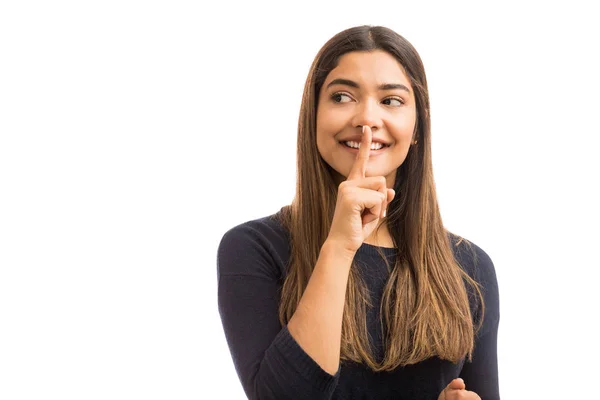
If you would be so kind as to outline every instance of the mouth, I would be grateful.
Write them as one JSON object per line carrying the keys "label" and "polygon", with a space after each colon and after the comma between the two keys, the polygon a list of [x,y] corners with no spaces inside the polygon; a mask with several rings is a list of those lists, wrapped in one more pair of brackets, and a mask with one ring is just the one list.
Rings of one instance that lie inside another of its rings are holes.
{"label": "mouth", "polygon": [[[373,156],[381,154],[388,148],[391,146],[389,144],[377,143],[372,143],[370,151],[368,156]],[[344,148],[354,154],[358,153],[361,144],[356,142],[347,142],[341,141],[343,142],[339,142]]]}

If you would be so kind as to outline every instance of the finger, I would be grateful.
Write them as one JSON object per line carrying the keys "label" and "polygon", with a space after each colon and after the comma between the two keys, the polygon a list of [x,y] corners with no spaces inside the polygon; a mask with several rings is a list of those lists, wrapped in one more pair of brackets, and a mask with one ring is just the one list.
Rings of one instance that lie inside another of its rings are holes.
{"label": "finger", "polygon": [[363,210],[362,215],[362,220],[363,226],[373,221],[378,219],[381,214],[382,210],[381,208],[382,206],[384,195],[380,192],[367,189],[359,189],[360,195],[361,200],[360,205]]}
{"label": "finger", "polygon": [[380,213],[377,218],[383,218],[383,214],[387,207],[388,198],[389,196],[387,192],[387,182],[384,176],[376,176],[374,177],[361,178],[356,180],[351,180],[342,182],[340,186],[340,191],[342,187],[356,189],[356,188],[365,189],[369,189],[381,193],[382,199],[382,204],[380,208],[379,206]]}
{"label": "finger", "polygon": [[447,385],[448,390],[464,390],[465,388],[465,384],[463,379],[461,378],[457,378],[453,380]]}
{"label": "finger", "polygon": [[[438,397],[438,400],[458,400],[458,394],[464,392],[466,393],[464,381],[462,378],[455,378],[445,387]],[[461,394],[460,398],[464,398]]]}
{"label": "finger", "polygon": [[367,165],[369,159],[369,155],[372,137],[371,129],[367,126],[363,126],[363,134],[361,140],[360,147],[357,155],[347,179],[350,180],[364,178],[365,176]]}
{"label": "finger", "polygon": [[440,396],[441,400],[481,400],[481,398],[476,392],[468,391],[463,389],[458,390],[450,390],[444,391],[444,397]]}
{"label": "finger", "polygon": [[[357,180],[347,181],[342,182],[342,186],[370,189],[376,191],[380,191],[381,188],[387,188],[387,183],[384,176],[373,176],[372,177],[368,177]],[[385,190],[381,192],[385,195]]]}
{"label": "finger", "polygon": [[357,187],[361,188],[370,189],[381,193],[382,202],[380,208],[379,206],[380,213],[378,216],[380,219],[385,217],[384,213],[386,212],[387,208],[388,197],[387,188],[387,182],[384,176],[379,176],[375,177],[362,178],[357,180],[352,181]]}

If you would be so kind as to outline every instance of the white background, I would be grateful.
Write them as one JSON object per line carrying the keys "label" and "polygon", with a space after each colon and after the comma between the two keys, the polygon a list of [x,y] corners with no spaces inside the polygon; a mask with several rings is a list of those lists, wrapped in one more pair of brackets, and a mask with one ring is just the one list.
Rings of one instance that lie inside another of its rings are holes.
{"label": "white background", "polygon": [[499,361],[501,392],[503,399],[552,399],[599,398],[597,333],[590,327],[598,321],[598,157],[600,72],[597,13],[585,2],[404,2],[317,2],[298,5],[216,2],[208,6],[196,1],[6,2],[0,7],[0,399],[244,399],[224,338],[217,307],[216,248],[224,232],[239,223],[271,214],[292,200],[295,188],[296,127],[303,86],[312,60],[325,41],[342,29],[361,24],[386,25],[407,38],[418,50],[425,64],[431,97],[434,170],[443,218],[448,228],[480,245],[495,262],[501,295]]}

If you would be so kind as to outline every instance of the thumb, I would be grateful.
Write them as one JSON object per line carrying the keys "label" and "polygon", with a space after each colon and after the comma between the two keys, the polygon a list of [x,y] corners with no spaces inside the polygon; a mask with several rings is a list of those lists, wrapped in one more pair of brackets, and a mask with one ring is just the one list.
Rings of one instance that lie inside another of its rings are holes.
{"label": "thumb", "polygon": [[448,390],[464,390],[466,387],[464,382],[462,378],[456,378],[449,383],[447,387]]}
{"label": "thumb", "polygon": [[461,378],[456,378],[451,381],[444,389],[440,394],[438,397],[438,400],[446,400],[447,398],[447,394],[452,391],[457,390],[461,390],[465,389],[465,385],[463,379]]}

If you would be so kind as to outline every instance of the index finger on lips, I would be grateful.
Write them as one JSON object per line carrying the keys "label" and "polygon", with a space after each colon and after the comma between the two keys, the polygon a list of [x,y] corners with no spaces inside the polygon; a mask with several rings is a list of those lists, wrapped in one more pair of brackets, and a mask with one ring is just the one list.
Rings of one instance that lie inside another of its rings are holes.
{"label": "index finger on lips", "polygon": [[372,137],[372,133],[370,127],[366,126],[363,126],[363,135],[361,139],[360,147],[356,158],[347,179],[350,180],[359,179],[365,177],[366,169],[369,158],[369,155]]}

